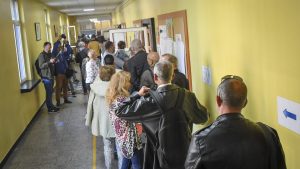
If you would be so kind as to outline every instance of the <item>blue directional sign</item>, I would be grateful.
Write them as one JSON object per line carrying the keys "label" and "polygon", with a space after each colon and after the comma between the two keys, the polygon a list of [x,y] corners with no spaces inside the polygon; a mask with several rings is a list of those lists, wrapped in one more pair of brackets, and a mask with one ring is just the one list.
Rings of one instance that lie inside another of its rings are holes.
{"label": "blue directional sign", "polygon": [[290,112],[286,109],[283,111],[283,115],[284,114],[286,118],[290,118],[294,120],[297,120],[297,115]]}

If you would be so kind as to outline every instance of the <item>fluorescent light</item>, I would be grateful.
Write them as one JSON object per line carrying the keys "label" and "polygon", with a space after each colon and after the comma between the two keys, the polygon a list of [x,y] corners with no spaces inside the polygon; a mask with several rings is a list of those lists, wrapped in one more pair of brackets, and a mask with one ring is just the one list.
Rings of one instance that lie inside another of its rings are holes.
{"label": "fluorescent light", "polygon": [[83,9],[84,12],[92,11],[96,11],[95,10],[94,8],[89,8],[91,9]]}
{"label": "fluorescent light", "polygon": [[99,20],[97,18],[93,18],[88,20],[90,20],[90,22],[97,22]]}

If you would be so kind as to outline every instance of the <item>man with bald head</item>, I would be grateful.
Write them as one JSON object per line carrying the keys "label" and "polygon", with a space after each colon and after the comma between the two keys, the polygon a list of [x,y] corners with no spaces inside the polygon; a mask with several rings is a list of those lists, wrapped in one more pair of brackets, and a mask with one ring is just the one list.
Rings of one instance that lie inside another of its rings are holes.
{"label": "man with bald head", "polygon": [[276,130],[262,123],[255,123],[245,118],[241,113],[242,109],[247,105],[247,88],[241,77],[232,75],[228,75],[223,77],[221,82],[218,86],[216,100],[220,116],[216,120],[213,124],[195,133],[192,139],[185,165],[185,169],[267,169],[286,169],[283,151]]}
{"label": "man with bald head", "polygon": [[147,61],[149,65],[149,68],[142,74],[140,87],[145,86],[154,90],[156,89],[156,85],[154,81],[154,72],[153,74],[155,64],[159,61],[160,58],[158,53],[156,52],[150,52],[147,57]]}

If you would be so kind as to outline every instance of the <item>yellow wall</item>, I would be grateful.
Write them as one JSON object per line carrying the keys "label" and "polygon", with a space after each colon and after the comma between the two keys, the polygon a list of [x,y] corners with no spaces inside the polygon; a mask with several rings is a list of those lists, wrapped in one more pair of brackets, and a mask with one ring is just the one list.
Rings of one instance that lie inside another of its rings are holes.
{"label": "yellow wall", "polygon": [[[249,89],[249,102],[243,114],[247,117],[255,121],[261,121],[266,123],[275,128],[279,134],[286,154],[287,164],[289,169],[298,169],[300,166],[300,161],[296,159],[300,156],[300,136],[293,132],[279,125],[277,121],[277,108],[276,97],[281,96],[294,101],[300,103],[300,65],[299,47],[300,43],[300,1],[292,0],[191,0],[132,0],[123,7],[117,8],[113,15],[113,25],[125,22],[129,28],[132,24],[132,20],[154,17],[158,15],[179,10],[187,10],[188,16],[193,85],[193,90],[201,101],[207,106],[212,114],[213,120],[217,115],[215,103],[216,88],[219,83],[222,76],[228,74],[236,74],[243,77]],[[202,65],[210,66],[212,73],[212,85],[208,86],[202,82],[202,78],[201,69]]]}
{"label": "yellow wall", "polygon": [[[0,19],[1,23],[0,30],[0,38],[2,41],[0,48],[1,53],[0,56],[0,94],[1,92],[0,108],[0,163],[24,130],[44,101],[45,95],[43,84],[41,82],[32,92],[21,94],[20,91],[20,87],[17,62],[16,51],[14,39],[13,23],[11,18],[10,1],[8,0],[0,0]],[[59,20],[59,16],[63,16],[63,23],[66,23],[66,16],[34,0],[19,0],[20,12],[22,20],[23,36],[23,43],[25,59],[25,63],[27,68],[27,75],[28,79],[32,79],[37,78],[36,72],[34,66],[34,62],[41,51],[43,44],[46,40],[44,9],[46,9],[50,12],[51,20],[51,25],[55,24],[60,25],[56,22]],[[41,26],[41,41],[36,41],[34,22],[39,22]],[[51,26],[52,34],[53,32],[53,26]]]}

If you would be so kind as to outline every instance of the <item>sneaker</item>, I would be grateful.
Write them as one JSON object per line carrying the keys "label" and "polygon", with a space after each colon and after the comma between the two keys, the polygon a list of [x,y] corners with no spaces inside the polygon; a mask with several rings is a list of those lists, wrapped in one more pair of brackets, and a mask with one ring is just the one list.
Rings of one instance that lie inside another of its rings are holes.
{"label": "sneaker", "polygon": [[72,101],[67,100],[66,100],[63,102],[68,104],[73,102],[70,102]]}
{"label": "sneaker", "polygon": [[59,111],[59,109],[57,108],[52,108],[48,110],[48,113],[54,113]]}
{"label": "sneaker", "polygon": [[75,97],[76,97],[76,93],[74,92],[72,92],[72,96]]}
{"label": "sneaker", "polygon": [[59,111],[60,109],[60,108],[53,106],[52,109],[55,109]]}

